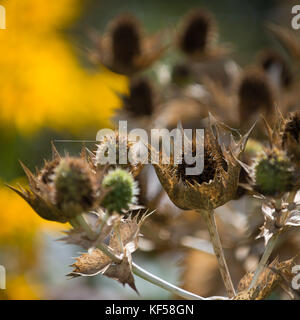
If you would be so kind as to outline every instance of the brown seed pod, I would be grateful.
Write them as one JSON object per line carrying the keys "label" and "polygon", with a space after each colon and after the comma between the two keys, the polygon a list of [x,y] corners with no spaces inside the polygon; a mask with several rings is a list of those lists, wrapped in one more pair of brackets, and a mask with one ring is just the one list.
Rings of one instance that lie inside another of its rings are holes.
{"label": "brown seed pod", "polygon": [[30,190],[18,189],[8,186],[19,195],[35,210],[38,215],[47,220],[65,223],[77,215],[93,209],[97,205],[100,192],[100,179],[97,179],[98,174],[93,171],[91,165],[82,158],[74,158],[70,157],[60,158],[56,156],[52,161],[46,162],[44,168],[34,176],[27,167],[21,163],[29,181]]}
{"label": "brown seed pod", "polygon": [[[102,137],[97,146],[97,149],[95,153],[94,160],[95,165],[101,168],[105,169],[106,173],[109,169],[113,169],[117,167],[128,170],[135,178],[138,175],[143,167],[143,164],[138,157],[137,150],[138,152],[138,143],[132,142],[128,136],[119,135],[119,131],[115,131],[111,134],[109,134]],[[127,160],[125,164],[121,164],[119,155],[120,149],[120,144],[124,145],[126,153],[126,160]],[[110,156],[110,152],[115,152],[115,164],[107,163],[102,163],[106,161],[106,157]],[[131,159],[129,159],[129,154],[131,155]]]}
{"label": "brown seed pod", "polygon": [[204,162],[204,170],[199,176],[185,175],[185,169],[189,166],[184,163],[176,165],[166,165],[162,164],[154,165],[157,175],[161,183],[169,197],[176,206],[185,210],[195,209],[202,210],[211,210],[220,206],[233,199],[237,190],[240,170],[240,166],[237,161],[243,151],[250,132],[237,143],[234,142],[231,135],[231,145],[227,149],[223,143],[219,141],[219,131],[221,128],[217,122],[210,115],[210,125],[205,129]]}
{"label": "brown seed pod", "polygon": [[130,76],[148,67],[161,57],[167,47],[166,45],[162,44],[162,33],[155,34],[154,36],[148,36],[144,34],[141,24],[132,14],[122,14],[113,20],[112,20],[104,34],[100,36],[99,35],[93,36],[95,42],[96,48],[92,54],[93,59],[107,67],[116,73],[128,75]]}
{"label": "brown seed pod", "polygon": [[272,87],[266,75],[261,71],[257,69],[250,69],[246,70],[241,80],[238,90],[238,103],[240,123],[248,123],[250,118],[256,117],[260,113],[270,116],[274,110],[274,95]]}
{"label": "brown seed pod", "polygon": [[209,12],[201,8],[197,8],[199,9],[194,9],[186,14],[183,20],[178,33],[177,40],[177,45],[180,50],[189,57],[194,60],[200,60],[204,58],[213,58],[221,56],[228,52],[225,48],[215,45],[215,41],[217,37],[217,26],[213,15]]}

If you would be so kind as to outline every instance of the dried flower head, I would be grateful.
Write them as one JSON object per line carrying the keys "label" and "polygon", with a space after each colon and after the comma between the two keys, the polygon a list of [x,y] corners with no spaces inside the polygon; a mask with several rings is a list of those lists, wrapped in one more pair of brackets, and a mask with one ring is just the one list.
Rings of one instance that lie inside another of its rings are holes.
{"label": "dried flower head", "polygon": [[121,169],[115,169],[114,171],[110,171],[103,179],[103,187],[108,189],[108,191],[101,203],[109,212],[113,212],[122,213],[129,209],[131,205],[135,204],[137,200],[136,196],[138,195],[139,191],[137,185],[137,183],[129,172]]}
{"label": "dried flower head", "polygon": [[199,9],[194,9],[187,13],[183,19],[181,27],[178,34],[177,44],[180,50],[184,53],[191,58],[195,60],[200,60],[204,58],[218,57],[227,53],[227,49],[215,46],[215,41],[217,37],[217,26],[214,18],[212,14],[204,9],[198,8]]}
{"label": "dried flower head", "polygon": [[152,86],[149,80],[144,77],[140,77],[142,78],[137,78],[131,79],[129,89],[129,96],[123,97],[124,110],[128,112],[131,116],[135,117],[150,116],[153,114],[155,105],[154,104],[154,95]]}
{"label": "dried flower head", "polygon": [[24,170],[29,181],[30,191],[22,188],[19,190],[13,187],[9,187],[18,194],[43,218],[47,220],[62,222],[66,222],[81,213],[91,210],[96,206],[99,195],[99,182],[97,182],[96,174],[92,171],[90,166],[84,159],[69,157],[61,158],[56,156],[52,161],[46,162],[44,168],[35,176],[22,164]]}
{"label": "dried flower head", "polygon": [[[116,131],[111,134],[108,134],[102,137],[101,138],[97,147],[94,160],[96,166],[103,168],[109,169],[119,167],[128,170],[134,177],[138,175],[143,167],[143,164],[139,156],[139,149],[141,142],[132,142],[130,138],[124,135],[119,135],[119,131]],[[120,160],[121,146],[122,145],[124,149],[124,154],[126,158],[123,165]],[[106,162],[108,158],[113,161]]]}
{"label": "dried flower head", "polygon": [[252,69],[245,72],[242,79],[238,89],[239,109],[239,113],[240,123],[244,123],[247,122],[259,113],[268,114],[269,117],[274,108],[274,97],[273,90],[269,81],[266,75],[262,71],[254,69]]}
{"label": "dried flower head", "polygon": [[242,138],[236,143],[230,134],[231,143],[228,149],[220,138],[220,128],[223,136],[225,132],[218,122],[210,116],[210,125],[205,129],[204,150],[204,169],[202,173],[198,175],[186,175],[185,170],[189,165],[185,163],[183,155],[181,164],[166,165],[160,164],[154,165],[157,175],[162,185],[172,201],[178,207],[185,210],[193,209],[206,210],[211,210],[224,204],[233,198],[237,190],[240,170],[240,166],[237,161],[243,151],[250,132]]}
{"label": "dried flower head", "polygon": [[114,19],[108,26],[106,33],[102,36],[96,36],[97,48],[95,54],[97,60],[113,71],[122,74],[131,75],[150,66],[153,63],[162,55],[166,48],[166,46],[162,44],[161,34],[149,37],[144,34],[140,23],[133,15],[127,14],[122,14]]}

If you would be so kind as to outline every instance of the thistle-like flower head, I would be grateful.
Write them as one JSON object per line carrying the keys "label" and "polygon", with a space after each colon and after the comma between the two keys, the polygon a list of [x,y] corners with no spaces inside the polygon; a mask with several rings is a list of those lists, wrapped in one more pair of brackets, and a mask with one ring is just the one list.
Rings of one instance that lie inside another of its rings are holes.
{"label": "thistle-like flower head", "polygon": [[43,169],[38,172],[36,176],[31,173],[29,169],[22,164],[22,166],[28,178],[30,190],[18,189],[9,187],[18,194],[35,210],[38,215],[47,220],[62,222],[63,223],[68,221],[77,215],[93,209],[97,204],[100,191],[100,182],[97,178],[97,174],[93,171],[91,165],[82,158],[67,157],[62,158],[56,153],[52,161],[46,162]]}
{"label": "thistle-like flower head", "polygon": [[97,48],[92,57],[113,71],[117,73],[128,75],[132,75],[148,67],[156,61],[163,53],[167,47],[166,45],[162,44],[161,33],[159,33],[151,37],[144,34],[141,24],[135,17],[129,14],[122,14],[111,21],[107,28],[106,32],[101,36],[95,37],[96,44]]}
{"label": "thistle-like flower head", "polygon": [[246,70],[241,80],[238,90],[238,103],[240,123],[242,124],[257,116],[258,113],[262,113],[270,117],[274,108],[274,96],[273,89],[266,75],[263,71],[256,69],[250,69]]}
{"label": "thistle-like flower head", "polygon": [[268,149],[264,152],[260,153],[255,159],[252,169],[251,175],[253,180],[253,184],[254,190],[266,196],[278,196],[290,191],[293,189],[293,181],[294,171],[293,166],[290,160],[287,156],[285,152],[276,148]]}
{"label": "thistle-like flower head", "polygon": [[217,25],[213,16],[211,13],[201,8],[191,10],[187,13],[183,19],[182,24],[179,30],[177,38],[177,45],[180,50],[189,57],[193,60],[199,60],[209,58],[213,58],[221,56],[228,52],[226,49],[216,45],[215,41],[218,35],[217,30]]}
{"label": "thistle-like flower head", "polygon": [[209,126],[205,129],[204,148],[204,169],[202,173],[198,175],[186,175],[186,170],[190,165],[186,164],[182,154],[182,163],[167,165],[162,164],[154,165],[157,175],[162,185],[172,201],[178,207],[185,210],[193,209],[206,210],[211,210],[224,204],[233,199],[237,190],[240,170],[240,166],[237,160],[240,156],[244,149],[250,132],[236,142],[231,134],[226,137],[230,139],[228,148],[224,142],[226,135],[224,128],[210,115]]}
{"label": "thistle-like flower head", "polygon": [[[95,165],[101,168],[111,169],[118,167],[127,170],[135,176],[137,176],[140,172],[143,167],[143,163],[139,160],[141,160],[138,155],[140,143],[136,142],[136,143],[131,141],[130,137],[123,135],[119,135],[119,131],[115,131],[111,134],[109,134],[102,137],[97,146],[94,159]],[[126,157],[126,163],[122,164],[120,160],[121,144],[124,148],[124,153]],[[116,163],[104,163],[108,157]],[[115,156],[111,155],[115,154]]]}
{"label": "thistle-like flower head", "polygon": [[111,171],[104,177],[103,182],[103,187],[109,189],[103,200],[101,204],[110,212],[114,212],[121,213],[129,209],[131,205],[135,204],[137,200],[136,196],[137,196],[139,191],[137,185],[137,183],[129,172],[121,169],[116,169]]}

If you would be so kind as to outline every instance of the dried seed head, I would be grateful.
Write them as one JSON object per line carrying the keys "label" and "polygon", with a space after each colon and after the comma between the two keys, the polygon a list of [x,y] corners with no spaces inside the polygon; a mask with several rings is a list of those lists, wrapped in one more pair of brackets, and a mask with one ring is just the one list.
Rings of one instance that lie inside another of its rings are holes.
{"label": "dried seed head", "polygon": [[56,158],[49,162],[46,162],[38,177],[38,179],[42,182],[46,184],[53,182],[54,172],[55,174],[55,169],[58,165],[60,163],[60,159]]}
{"label": "dried seed head", "polygon": [[187,14],[184,18],[183,25],[180,34],[178,44],[180,49],[185,53],[189,55],[197,53],[203,53],[206,49],[216,28],[214,20],[210,13],[202,9],[193,10]]}
{"label": "dried seed head", "polygon": [[95,49],[91,50],[90,57],[93,62],[99,62],[114,72],[125,75],[131,76],[153,64],[156,60],[158,60],[168,47],[162,42],[165,41],[162,36],[164,32],[160,32],[152,36],[144,34],[140,21],[130,14],[123,14],[112,20],[103,36],[93,33],[92,32],[91,36]]}
{"label": "dried seed head", "polygon": [[288,87],[291,83],[293,79],[293,77],[289,66],[284,58],[284,57],[274,50],[270,49],[265,49],[267,50],[262,51],[258,58],[258,62],[262,69],[268,73],[272,76],[278,74],[280,78],[279,79],[280,83],[278,84],[284,87]]}
{"label": "dried seed head", "polygon": [[130,173],[121,169],[117,169],[109,172],[104,178],[103,181],[103,187],[108,189],[108,192],[104,198],[101,204],[110,212],[116,212],[120,214],[129,209],[131,205],[135,204],[137,200],[136,196],[138,195],[139,191],[137,186],[137,182],[135,181]]}
{"label": "dried seed head", "polygon": [[231,143],[228,148],[219,140],[220,134],[220,129],[224,135],[225,133],[224,129],[210,116],[210,125],[205,130],[204,161],[204,169],[202,173],[196,176],[190,175],[186,175],[185,169],[189,167],[183,160],[183,164],[167,165],[160,164],[154,166],[158,177],[162,185],[172,201],[176,206],[184,210],[196,209],[203,210],[211,210],[224,204],[234,198],[238,185],[240,166],[237,160],[244,149],[249,133],[241,139],[238,143],[234,142],[232,137]]}
{"label": "dried seed head", "polygon": [[276,148],[272,149],[262,153],[255,159],[253,167],[253,173],[254,189],[262,194],[266,196],[279,196],[283,193],[291,191],[293,188],[293,166],[290,161],[285,152]]}
{"label": "dried seed head", "polygon": [[300,112],[297,112],[290,114],[289,118],[286,120],[283,128],[282,141],[282,146],[287,153],[291,158],[293,162],[298,166],[296,167],[300,167]]}
{"label": "dried seed head", "polygon": [[113,21],[109,28],[109,34],[111,35],[113,59],[116,64],[126,65],[127,64],[132,64],[134,60],[141,52],[141,28],[139,23],[135,17],[131,15],[126,14],[118,17]]}
{"label": "dried seed head", "polygon": [[154,109],[154,102],[153,89],[149,81],[145,78],[137,78],[130,81],[130,92],[129,96],[124,98],[124,109],[130,113],[133,117],[148,116],[152,116]]}
{"label": "dried seed head", "polygon": [[65,223],[75,216],[86,211],[93,209],[99,201],[99,183],[95,173],[92,169],[89,163],[82,158],[60,158],[60,156],[55,156],[51,162],[46,162],[44,168],[38,172],[36,178],[30,171],[30,170],[21,163],[29,181],[30,190],[18,189],[8,186],[24,199],[36,212],[43,219]]}
{"label": "dried seed head", "polygon": [[273,91],[271,86],[266,76],[262,71],[256,70],[248,70],[244,75],[239,87],[238,91],[239,103],[239,114],[241,123],[248,122],[251,118],[259,112],[262,112],[269,115],[272,113],[274,106],[274,102]]}
{"label": "dried seed head", "polygon": [[[221,166],[226,171],[226,162],[223,158],[220,150],[215,150],[212,146],[208,135],[207,133],[205,138],[204,153],[204,167],[203,172],[199,175],[186,175],[186,168],[193,167],[193,166],[186,163],[184,158],[184,154],[182,154],[182,163],[176,166],[176,173],[181,181],[185,183],[196,184],[201,184],[205,182],[208,183],[214,179],[217,169]],[[193,141],[193,150],[195,150],[195,141]]]}
{"label": "dried seed head", "polygon": [[[117,167],[130,171],[134,175],[132,176],[137,176],[141,170],[143,166],[138,156],[139,144],[134,142],[130,141],[129,137],[123,135],[119,135],[118,130],[113,133],[108,135],[103,136],[98,145],[95,155],[95,163],[97,166],[104,167],[104,166],[108,169],[113,169]],[[120,164],[120,144],[123,144],[126,154],[126,158],[127,160],[125,164]],[[115,159],[113,159],[114,155],[111,159],[115,160],[115,163],[116,164],[108,163],[103,163],[107,160],[104,159],[111,156],[110,155],[115,153]]]}
{"label": "dried seed head", "polygon": [[90,167],[83,159],[67,157],[61,160],[59,164],[55,169],[55,173],[53,181],[53,200],[57,207],[65,213],[70,219],[78,214],[91,210],[94,206],[96,201],[96,185],[95,176],[92,172]]}

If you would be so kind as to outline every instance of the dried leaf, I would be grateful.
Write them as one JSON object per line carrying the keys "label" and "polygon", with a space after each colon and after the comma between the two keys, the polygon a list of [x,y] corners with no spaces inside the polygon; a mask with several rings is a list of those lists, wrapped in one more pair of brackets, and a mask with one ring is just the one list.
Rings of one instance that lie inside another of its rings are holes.
{"label": "dried leaf", "polygon": [[294,263],[294,259],[287,260],[280,263],[276,257],[262,273],[259,278],[255,287],[250,290],[248,289],[254,276],[254,272],[248,272],[240,281],[238,288],[238,293],[234,300],[263,300],[279,285],[286,280],[281,276],[281,274],[285,276],[290,278],[292,274],[292,267]]}
{"label": "dried leaf", "polygon": [[73,277],[80,276],[90,276],[97,275],[97,274],[105,272],[106,270],[112,262],[112,260],[105,254],[100,250],[98,249],[94,249],[90,251],[90,252],[82,254],[81,256],[76,258],[76,262],[71,266],[75,269],[68,275]]}

